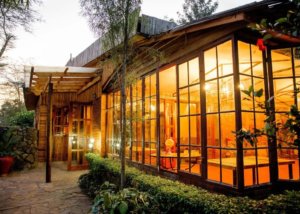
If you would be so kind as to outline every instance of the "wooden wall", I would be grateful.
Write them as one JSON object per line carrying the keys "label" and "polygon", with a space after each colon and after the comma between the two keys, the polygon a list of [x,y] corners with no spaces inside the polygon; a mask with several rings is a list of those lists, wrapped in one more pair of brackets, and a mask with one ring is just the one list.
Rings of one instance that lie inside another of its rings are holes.
{"label": "wooden wall", "polygon": [[89,88],[78,95],[76,96],[78,96],[76,101],[79,102],[92,102],[99,97],[99,92],[101,89],[101,88],[97,82],[96,84],[95,84]]}

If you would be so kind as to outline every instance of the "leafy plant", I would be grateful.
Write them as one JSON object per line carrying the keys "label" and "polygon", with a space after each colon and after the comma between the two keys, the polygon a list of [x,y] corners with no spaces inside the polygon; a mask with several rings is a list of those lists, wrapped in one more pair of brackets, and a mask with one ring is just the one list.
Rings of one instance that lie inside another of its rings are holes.
{"label": "leafy plant", "polygon": [[7,156],[15,156],[15,147],[19,140],[19,137],[13,134],[9,128],[0,128],[0,157]]}
{"label": "leafy plant", "polygon": [[266,126],[262,129],[247,130],[243,128],[235,132],[234,132],[238,140],[238,142],[242,143],[245,141],[249,143],[253,146],[257,143],[257,137],[264,135],[267,135],[272,140],[275,136],[276,132],[276,128],[275,124],[273,111],[271,105],[271,103],[273,99],[273,97],[272,97],[265,102],[261,102],[255,98],[261,98],[263,95],[263,89],[258,89],[260,90],[255,91],[253,85],[249,86],[248,90],[242,90],[240,91],[246,95],[247,96],[242,99],[247,100],[251,101],[255,99],[257,107],[258,107],[265,110],[266,119],[264,121]]}
{"label": "leafy plant", "polygon": [[14,125],[23,126],[33,126],[34,118],[34,112],[32,111],[27,111],[25,106],[24,103],[18,100],[14,100],[12,101],[7,101],[1,106],[0,113],[0,125],[5,126],[16,126]]}
{"label": "leafy plant", "polygon": [[267,41],[275,36],[271,33],[271,31],[275,31],[283,34],[295,37],[300,37],[300,0],[290,0],[292,6],[287,10],[286,15],[275,19],[269,18],[271,19],[264,18],[258,23],[251,23],[249,26],[250,28],[259,32],[263,35],[263,41]]}
{"label": "leafy plant", "polygon": [[138,191],[136,188],[126,188],[120,191],[119,192],[117,186],[108,182],[106,182],[101,186],[100,190],[94,200],[94,203],[92,209],[92,213],[118,213],[122,214],[131,213],[158,213],[158,205],[151,196],[147,193]]}
{"label": "leafy plant", "polygon": [[21,126],[27,126],[31,127],[33,126],[34,118],[34,112],[32,111],[25,111],[18,112],[10,118],[9,119],[9,123],[10,125]]}

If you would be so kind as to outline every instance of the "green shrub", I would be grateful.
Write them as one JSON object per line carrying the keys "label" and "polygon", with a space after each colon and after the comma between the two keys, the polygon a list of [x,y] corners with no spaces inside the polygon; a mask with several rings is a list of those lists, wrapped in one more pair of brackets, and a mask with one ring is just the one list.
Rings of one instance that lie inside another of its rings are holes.
{"label": "green shrub", "polygon": [[[247,197],[232,197],[214,193],[211,193],[203,189],[190,185],[186,185],[177,181],[173,181],[156,176],[148,175],[132,167],[126,167],[126,188],[133,187],[140,191],[149,193],[159,205],[160,212],[165,213],[249,213],[300,213],[300,192],[296,191],[287,191],[283,194],[276,195],[272,195],[263,200],[254,200]],[[120,165],[119,161],[115,160],[101,158],[94,154],[88,154],[87,159],[90,164],[90,171],[86,180],[94,180],[85,182],[90,190],[95,192],[98,187],[106,181],[108,181],[115,184],[118,188],[120,175]]]}
{"label": "green shrub", "polygon": [[139,191],[135,188],[126,188],[120,191],[119,191],[117,186],[108,182],[104,182],[97,194],[94,200],[94,203],[92,209],[92,213],[96,214],[99,213],[118,213],[122,214],[131,213],[159,213],[158,204],[148,193]]}
{"label": "green shrub", "polygon": [[21,111],[19,112],[18,112],[10,118],[9,119],[9,124],[13,126],[24,126],[33,127],[34,119],[34,112],[32,111]]}

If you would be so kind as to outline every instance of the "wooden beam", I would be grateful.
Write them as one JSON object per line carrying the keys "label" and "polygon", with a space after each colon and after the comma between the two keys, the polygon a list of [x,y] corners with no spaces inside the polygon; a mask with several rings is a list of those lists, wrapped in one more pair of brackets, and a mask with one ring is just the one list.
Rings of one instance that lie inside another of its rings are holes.
{"label": "wooden beam", "polygon": [[69,90],[71,89],[53,89],[53,92],[56,93],[77,93],[78,90],[74,89]]}
{"label": "wooden beam", "polygon": [[50,74],[47,82],[43,87],[43,90],[41,91],[45,93],[48,87],[51,82],[52,77]]}
{"label": "wooden beam", "polygon": [[64,71],[63,76],[61,76],[59,82],[58,80],[57,85],[60,83],[66,74],[69,68],[67,67]]}
{"label": "wooden beam", "polygon": [[[60,77],[58,77],[52,76],[52,83],[55,83],[59,81],[62,82],[67,82],[72,81],[77,82],[86,81],[90,81],[93,79],[90,77],[78,77],[80,78],[72,77],[64,77],[62,81],[60,81]],[[42,81],[46,78],[35,78],[34,76],[33,81],[39,80],[37,81]]]}
{"label": "wooden beam", "polygon": [[32,65],[31,69],[30,78],[29,88],[30,88],[32,83],[33,77],[34,68]]}
{"label": "wooden beam", "polygon": [[50,154],[51,154],[50,150],[52,141],[52,99],[53,87],[53,83],[51,83],[51,77],[49,77],[48,96],[47,116],[47,136],[46,155],[46,183],[50,183],[51,181],[51,158]]}
{"label": "wooden beam", "polygon": [[[69,72],[65,74],[65,76],[82,77],[90,77],[97,76],[97,74],[93,72],[92,73],[82,72],[76,72],[78,73],[73,72],[71,73]],[[50,75],[57,77],[62,77],[63,75],[63,73],[61,72],[47,72],[39,73],[41,72],[36,72],[33,74],[39,77],[48,77]]]}
{"label": "wooden beam", "polygon": [[92,86],[96,83],[101,80],[101,76],[97,76],[97,77],[93,79],[93,80],[83,87],[77,92],[77,95],[81,94],[83,92]]}

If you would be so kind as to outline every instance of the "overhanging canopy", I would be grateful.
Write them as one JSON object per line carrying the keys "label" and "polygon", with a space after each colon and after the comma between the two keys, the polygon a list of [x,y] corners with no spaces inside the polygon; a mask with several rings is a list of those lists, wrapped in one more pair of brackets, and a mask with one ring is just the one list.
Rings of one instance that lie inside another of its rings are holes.
{"label": "overhanging canopy", "polygon": [[101,78],[98,74],[99,68],[74,67],[64,66],[59,67],[37,66],[25,66],[25,88],[27,88],[33,93],[38,96],[45,91],[49,82],[53,83],[53,92],[75,92],[80,93],[87,85],[97,81]]}

